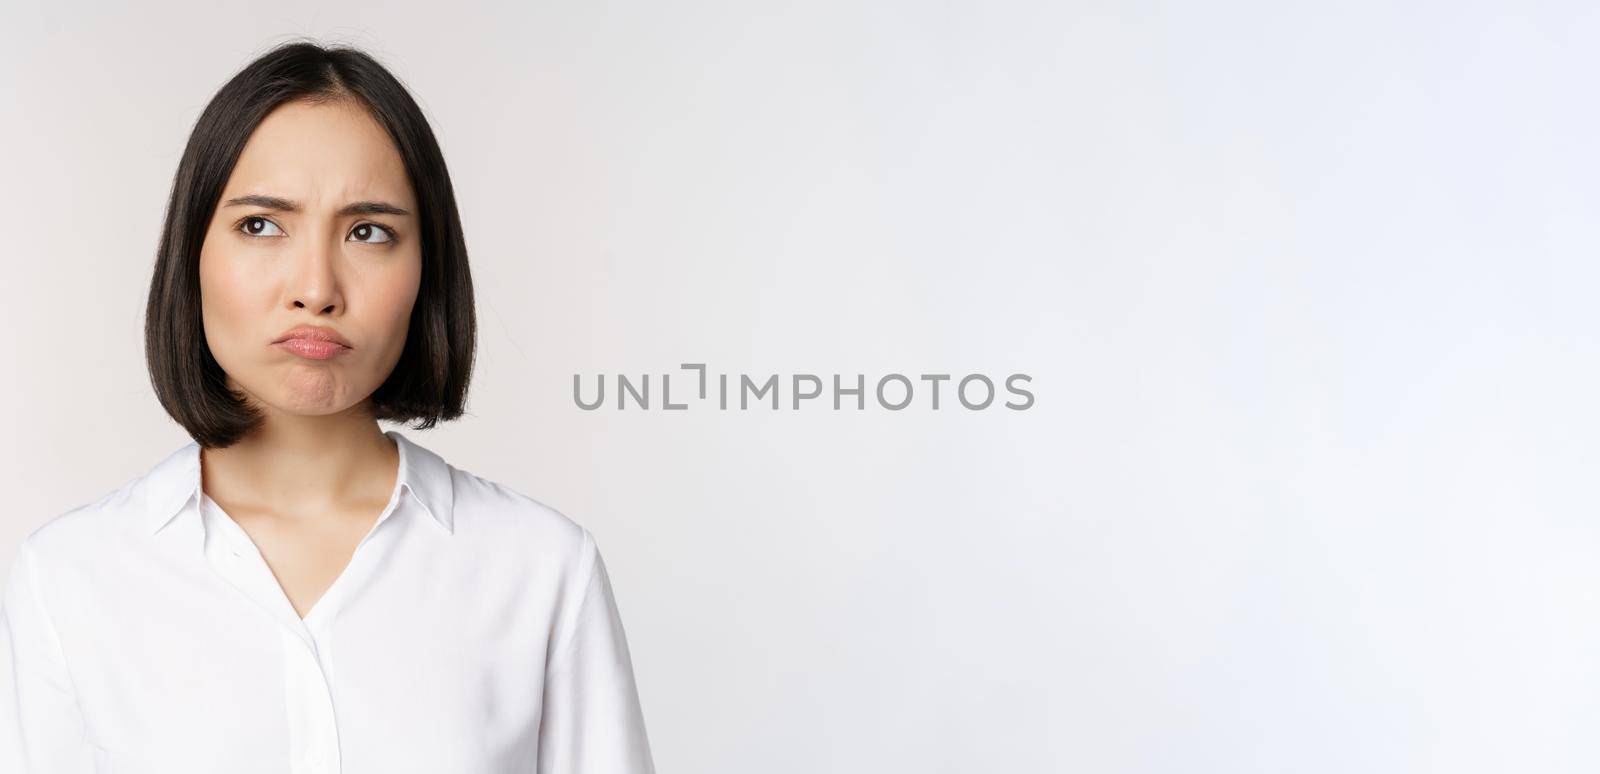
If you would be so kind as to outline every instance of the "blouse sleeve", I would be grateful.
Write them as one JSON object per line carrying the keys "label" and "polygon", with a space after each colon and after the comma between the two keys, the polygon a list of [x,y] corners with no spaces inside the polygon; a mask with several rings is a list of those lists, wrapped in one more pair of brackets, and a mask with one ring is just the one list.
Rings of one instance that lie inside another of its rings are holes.
{"label": "blouse sleeve", "polygon": [[546,667],[542,717],[539,729],[538,774],[654,774],[654,769],[624,630],[604,562],[590,532],[583,530],[583,564],[588,566],[582,597],[570,627],[557,644]]}
{"label": "blouse sleeve", "polygon": [[0,611],[0,772],[67,774],[94,772],[93,749],[86,739],[83,721],[55,627],[43,603],[33,552],[25,539],[13,562]]}

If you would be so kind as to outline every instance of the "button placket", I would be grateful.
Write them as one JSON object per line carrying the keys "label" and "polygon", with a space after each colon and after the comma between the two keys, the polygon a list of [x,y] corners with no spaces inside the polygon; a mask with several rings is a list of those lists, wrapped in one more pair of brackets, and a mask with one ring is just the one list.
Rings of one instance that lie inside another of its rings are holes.
{"label": "button placket", "polygon": [[291,767],[293,771],[308,774],[335,774],[339,771],[338,732],[328,684],[316,653],[297,637],[285,631],[282,636],[285,658],[286,705],[290,742]]}

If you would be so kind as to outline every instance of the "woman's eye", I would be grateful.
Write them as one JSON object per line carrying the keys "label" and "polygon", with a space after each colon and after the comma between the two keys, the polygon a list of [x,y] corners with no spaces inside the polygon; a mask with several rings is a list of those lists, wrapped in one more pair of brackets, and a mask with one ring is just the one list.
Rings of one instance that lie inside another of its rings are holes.
{"label": "woman's eye", "polygon": [[257,216],[244,218],[236,228],[244,234],[255,237],[266,237],[283,236],[282,232],[275,223],[265,218]]}
{"label": "woman's eye", "polygon": [[352,230],[351,235],[356,241],[371,244],[382,244],[393,240],[393,235],[386,228],[373,224],[361,224]]}

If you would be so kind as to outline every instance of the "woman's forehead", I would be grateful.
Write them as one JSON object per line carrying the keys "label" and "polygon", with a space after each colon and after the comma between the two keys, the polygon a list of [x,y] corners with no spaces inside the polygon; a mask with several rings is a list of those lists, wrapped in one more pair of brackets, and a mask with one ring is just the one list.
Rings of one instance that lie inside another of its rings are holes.
{"label": "woman's forehead", "polygon": [[388,134],[364,108],[346,101],[319,103],[295,101],[274,109],[253,131],[229,179],[224,197],[247,193],[264,193],[300,201],[311,207],[340,206],[352,199],[384,199],[415,210],[405,165]]}

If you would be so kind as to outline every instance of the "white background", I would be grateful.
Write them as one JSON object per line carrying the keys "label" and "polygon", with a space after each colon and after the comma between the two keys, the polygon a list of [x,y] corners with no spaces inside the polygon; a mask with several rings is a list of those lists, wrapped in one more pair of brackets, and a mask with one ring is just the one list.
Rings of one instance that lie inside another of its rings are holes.
{"label": "white background", "polygon": [[[141,323],[164,204],[188,130],[215,89],[253,57],[296,34],[365,46],[409,85],[433,122],[455,180],[478,291],[482,346],[467,419],[412,436],[458,466],[541,499],[592,529],[605,553],[630,641],[653,749],[662,772],[1566,772],[1600,767],[1600,579],[1596,207],[1600,19],[1591,7],[1516,3],[1200,3],[570,2],[493,6],[393,3],[143,3],[121,7],[7,2],[0,25],[0,237],[4,276],[2,561],[32,528],[137,476],[189,438],[157,406],[143,365]],[[829,411],[826,399],[799,411],[579,411],[570,395],[572,374],[657,374],[702,361],[716,374],[1031,373],[1033,409]]]}

